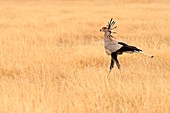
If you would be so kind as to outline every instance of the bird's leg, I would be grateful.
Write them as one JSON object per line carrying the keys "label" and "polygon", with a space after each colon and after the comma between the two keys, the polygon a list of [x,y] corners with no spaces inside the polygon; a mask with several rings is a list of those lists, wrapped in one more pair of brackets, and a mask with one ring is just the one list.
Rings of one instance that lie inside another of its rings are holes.
{"label": "bird's leg", "polygon": [[120,73],[122,81],[124,79],[122,75],[121,68],[119,68]]}
{"label": "bird's leg", "polygon": [[114,66],[114,61],[111,56],[111,61],[110,68],[107,78],[109,78],[110,73],[112,69]]}
{"label": "bird's leg", "polygon": [[115,61],[118,68],[119,69],[122,80],[123,80],[123,77],[121,73],[121,69],[120,64],[117,58],[118,55],[117,54],[113,54],[114,61]]}
{"label": "bird's leg", "polygon": [[120,69],[120,65],[118,59],[117,58],[117,54],[112,54],[114,61],[115,61],[118,68],[119,69]]}
{"label": "bird's leg", "polygon": [[146,52],[140,51],[134,51],[141,54],[146,55],[152,58],[155,57],[153,55],[145,53]]}
{"label": "bird's leg", "polygon": [[107,76],[107,79],[109,79],[109,77],[111,70],[109,70],[109,72]]}

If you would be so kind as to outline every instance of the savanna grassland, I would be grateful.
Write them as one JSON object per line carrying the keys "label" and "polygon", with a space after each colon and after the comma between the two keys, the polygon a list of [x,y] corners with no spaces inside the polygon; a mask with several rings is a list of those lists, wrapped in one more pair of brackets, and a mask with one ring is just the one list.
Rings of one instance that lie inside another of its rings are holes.
{"label": "savanna grassland", "polygon": [[[76,1],[69,0],[59,1],[37,0],[33,1],[19,0],[1,0],[0,3],[0,113],[169,113],[170,111],[170,2],[167,0],[103,0]],[[140,54],[124,54],[119,57],[121,68],[121,72],[115,67],[111,73],[108,81],[107,77],[110,61],[110,57],[106,55],[103,45],[103,33],[98,31],[101,27],[105,26],[111,17],[113,17],[118,27],[115,36],[117,40],[123,41],[129,44],[134,45],[146,52],[155,55],[153,59]],[[123,80],[121,78],[122,74]]]}

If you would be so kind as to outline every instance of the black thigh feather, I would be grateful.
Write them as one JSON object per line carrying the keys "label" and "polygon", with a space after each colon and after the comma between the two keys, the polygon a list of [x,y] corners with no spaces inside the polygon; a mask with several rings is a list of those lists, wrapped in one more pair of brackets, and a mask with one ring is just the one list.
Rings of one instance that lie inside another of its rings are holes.
{"label": "black thigh feather", "polygon": [[112,58],[115,62],[118,68],[119,69],[120,69],[120,65],[118,60],[117,57],[117,53],[115,52],[114,51],[111,55]]}
{"label": "black thigh feather", "polygon": [[111,58],[110,71],[114,66],[114,61],[112,57]]}

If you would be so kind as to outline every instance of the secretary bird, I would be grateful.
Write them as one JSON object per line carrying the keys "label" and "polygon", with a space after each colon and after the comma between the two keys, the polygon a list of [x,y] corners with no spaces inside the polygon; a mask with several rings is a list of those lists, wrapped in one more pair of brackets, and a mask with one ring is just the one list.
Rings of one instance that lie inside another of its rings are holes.
{"label": "secretary bird", "polygon": [[110,31],[114,29],[118,27],[116,26],[112,28],[112,27],[115,23],[115,21],[113,21],[112,17],[111,19],[108,23],[107,27],[103,27],[99,30],[103,32],[104,32],[104,43],[105,51],[107,55],[111,55],[111,60],[109,74],[114,66],[114,62],[115,62],[119,70],[120,70],[120,65],[118,59],[117,60],[118,55],[122,55],[124,52],[131,53],[140,53],[148,56],[152,58],[154,57],[154,56],[143,52],[142,50],[134,46],[129,45],[123,42],[116,41],[111,34],[113,33],[117,33],[115,32]]}

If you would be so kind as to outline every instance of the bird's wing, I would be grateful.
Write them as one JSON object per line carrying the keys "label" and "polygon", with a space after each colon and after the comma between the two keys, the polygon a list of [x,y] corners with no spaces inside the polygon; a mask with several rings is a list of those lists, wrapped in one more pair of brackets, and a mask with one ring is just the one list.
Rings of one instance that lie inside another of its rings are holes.
{"label": "bird's wing", "polygon": [[111,55],[111,51],[110,50],[105,48],[105,51],[107,55]]}
{"label": "bird's wing", "polygon": [[116,40],[112,40],[107,46],[107,47],[110,51],[111,53],[114,52],[115,52],[120,49],[123,45],[119,44]]}
{"label": "bird's wing", "polygon": [[117,43],[124,46],[128,46],[129,45],[123,42],[119,42]]}

